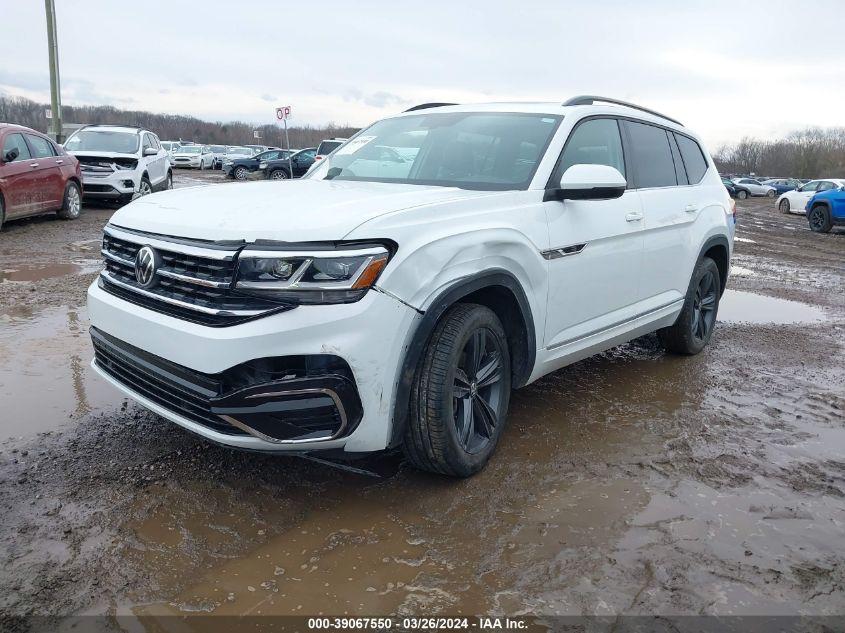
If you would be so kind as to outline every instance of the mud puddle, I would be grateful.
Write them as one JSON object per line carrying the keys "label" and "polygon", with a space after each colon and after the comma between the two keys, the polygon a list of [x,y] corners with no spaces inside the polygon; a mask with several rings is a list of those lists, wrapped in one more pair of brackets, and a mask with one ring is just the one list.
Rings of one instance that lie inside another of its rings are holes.
{"label": "mud puddle", "polygon": [[35,282],[53,278],[82,273],[84,268],[81,265],[72,263],[56,264],[29,266],[22,266],[8,269],[0,270],[0,283],[5,282]]}
{"label": "mud puddle", "polygon": [[88,319],[85,309],[56,308],[37,312],[22,306],[0,314],[0,400],[3,404],[0,428],[0,440],[54,430],[86,415],[104,408],[119,406],[123,399],[95,375],[89,364],[93,354],[88,332]]}
{"label": "mud puddle", "polygon": [[784,299],[743,291],[726,289],[719,304],[718,321],[728,323],[769,324],[810,324],[824,322],[826,318],[824,311],[815,306],[795,301]]}

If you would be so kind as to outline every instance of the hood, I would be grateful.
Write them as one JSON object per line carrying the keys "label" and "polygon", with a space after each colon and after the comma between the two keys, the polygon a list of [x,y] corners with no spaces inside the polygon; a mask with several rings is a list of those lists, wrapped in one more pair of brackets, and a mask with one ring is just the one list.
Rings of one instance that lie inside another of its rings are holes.
{"label": "hood", "polygon": [[98,151],[75,151],[65,150],[69,154],[79,159],[86,158],[106,159],[125,158],[136,160],[138,159],[138,153],[127,153]]}
{"label": "hood", "polygon": [[165,235],[207,240],[244,240],[250,242],[262,239],[290,242],[340,240],[362,223],[384,214],[413,207],[465,198],[485,196],[491,192],[465,190],[454,188],[414,185],[304,179],[288,181],[271,181],[194,187],[167,191],[139,198],[116,212],[110,222],[117,226]]}

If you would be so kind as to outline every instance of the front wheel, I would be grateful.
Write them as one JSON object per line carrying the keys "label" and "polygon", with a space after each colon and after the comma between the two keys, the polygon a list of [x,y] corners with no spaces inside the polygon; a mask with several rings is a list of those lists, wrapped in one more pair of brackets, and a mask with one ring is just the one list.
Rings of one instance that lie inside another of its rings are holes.
{"label": "front wheel", "polygon": [[708,257],[704,257],[696,265],[681,312],[672,326],[658,330],[657,334],[667,351],[679,354],[694,355],[703,350],[711,338],[715,325],[721,293],[721,280],[718,267],[714,261]]}
{"label": "front wheel", "polygon": [[79,218],[81,208],[81,193],[78,185],[73,182],[69,182],[66,188],[63,200],[63,205],[57,214],[59,218],[67,220]]}
{"label": "front wheel", "polygon": [[288,179],[288,175],[286,171],[281,169],[277,169],[270,172],[269,179],[274,180],[283,180]]}
{"label": "front wheel", "polygon": [[247,179],[249,175],[249,171],[244,167],[240,166],[235,169],[233,173],[236,180],[242,181]]}
{"label": "front wheel", "polygon": [[440,319],[424,351],[411,393],[409,419],[403,443],[403,451],[410,462],[419,469],[459,477],[467,477],[482,469],[493,453],[504,428],[511,388],[511,364],[506,335],[498,317],[488,307],[468,303],[455,305]]}
{"label": "front wheel", "polygon": [[168,171],[166,178],[165,186],[165,190],[169,190],[173,188],[173,177],[172,172]]}
{"label": "front wheel", "polygon": [[139,196],[145,196],[153,193],[151,183],[147,177],[142,177],[139,188]]}
{"label": "front wheel", "polygon": [[787,214],[791,213],[790,212],[790,203],[788,199],[785,198],[780,201],[779,205],[779,209],[782,213]]}
{"label": "front wheel", "polygon": [[808,215],[808,220],[810,228],[813,232],[828,233],[832,227],[832,222],[828,208],[822,204],[816,204],[810,211]]}

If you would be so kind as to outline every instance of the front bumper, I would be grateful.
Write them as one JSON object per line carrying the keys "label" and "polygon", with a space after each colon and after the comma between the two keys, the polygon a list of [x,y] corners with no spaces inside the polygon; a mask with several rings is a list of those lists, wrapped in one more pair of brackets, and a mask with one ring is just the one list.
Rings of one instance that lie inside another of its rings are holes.
{"label": "front bumper", "polygon": [[[174,422],[217,443],[259,451],[304,451],[340,449],[355,453],[382,450],[388,446],[396,383],[407,340],[419,316],[418,312],[375,290],[356,303],[325,306],[304,306],[230,327],[210,328],[142,308],[111,295],[93,283],[88,294],[93,336],[107,337],[114,348],[109,353],[128,353],[130,367],[108,367],[108,362],[95,359],[93,366],[106,380],[145,407]],[[236,385],[237,389],[218,389],[207,380],[211,377],[244,374],[239,368],[256,360],[320,356],[338,358],[350,373],[333,370],[318,376],[284,374],[269,382],[263,378]],[[286,424],[291,411],[317,418],[331,409],[336,425],[318,423],[313,435],[285,431],[273,426]],[[153,376],[140,373],[131,356],[140,357],[147,369],[153,364]],[[167,378],[171,395],[150,387],[153,381]]]}
{"label": "front bumper", "polygon": [[82,174],[83,198],[114,199],[126,196],[130,196],[138,192],[140,185],[141,174],[135,170],[114,171],[111,175],[95,175],[87,174],[83,169]]}

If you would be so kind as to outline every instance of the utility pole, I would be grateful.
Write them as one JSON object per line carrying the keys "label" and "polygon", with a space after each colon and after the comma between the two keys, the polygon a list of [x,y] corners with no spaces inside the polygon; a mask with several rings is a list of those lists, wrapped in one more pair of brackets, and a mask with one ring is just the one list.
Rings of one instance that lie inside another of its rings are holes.
{"label": "utility pole", "polygon": [[59,63],[56,24],[56,17],[54,0],[45,0],[48,36],[51,101],[51,117],[52,137],[59,143],[63,142],[62,133],[62,121],[59,70]]}

